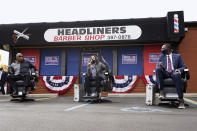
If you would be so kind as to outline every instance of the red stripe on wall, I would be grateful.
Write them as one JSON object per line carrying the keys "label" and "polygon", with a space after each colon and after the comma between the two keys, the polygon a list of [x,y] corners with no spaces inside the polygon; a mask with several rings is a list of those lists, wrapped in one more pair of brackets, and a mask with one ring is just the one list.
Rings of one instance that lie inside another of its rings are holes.
{"label": "red stripe on wall", "polygon": [[149,55],[152,54],[161,54],[161,46],[163,45],[145,45],[144,48],[144,75],[154,75],[154,72],[153,72],[155,69],[157,63],[153,63],[149,62]]}
{"label": "red stripe on wall", "polygon": [[29,49],[21,49],[21,54],[22,52],[23,56],[35,56],[36,57],[35,62],[35,66],[38,71],[39,71],[40,59],[40,49],[36,48],[33,48]]}

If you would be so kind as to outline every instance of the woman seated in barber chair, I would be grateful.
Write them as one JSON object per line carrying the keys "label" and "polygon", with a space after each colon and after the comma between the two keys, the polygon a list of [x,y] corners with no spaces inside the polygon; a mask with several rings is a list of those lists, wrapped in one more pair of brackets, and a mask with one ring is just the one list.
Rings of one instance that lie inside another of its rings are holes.
{"label": "woman seated in barber chair", "polygon": [[[103,57],[101,57],[103,62],[103,63],[100,62],[97,56],[91,56],[90,58],[90,62],[88,63],[87,72],[85,79],[84,87],[85,89],[85,96],[98,97],[102,90],[102,87],[106,86],[110,88],[109,80],[110,81],[112,77],[111,73],[109,66]],[[95,91],[91,90],[94,89],[91,87],[95,87]]]}

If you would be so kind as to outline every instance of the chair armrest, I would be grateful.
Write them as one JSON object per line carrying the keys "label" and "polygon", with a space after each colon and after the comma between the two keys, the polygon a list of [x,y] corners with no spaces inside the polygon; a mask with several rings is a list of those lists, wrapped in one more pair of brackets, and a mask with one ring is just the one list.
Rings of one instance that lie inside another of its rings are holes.
{"label": "chair armrest", "polygon": [[190,76],[189,69],[184,69],[183,75],[185,75],[183,77],[187,80],[191,79],[190,78]]}
{"label": "chair armrest", "polygon": [[184,72],[189,72],[189,69],[184,69]]}
{"label": "chair armrest", "polygon": [[108,75],[109,75],[109,72],[106,72],[103,74]]}

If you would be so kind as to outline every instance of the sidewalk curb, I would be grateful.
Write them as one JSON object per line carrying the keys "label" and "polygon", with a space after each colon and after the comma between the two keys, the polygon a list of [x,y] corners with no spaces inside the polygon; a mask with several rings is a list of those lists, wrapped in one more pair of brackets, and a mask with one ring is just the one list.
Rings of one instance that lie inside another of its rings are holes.
{"label": "sidewalk curb", "polygon": [[187,93],[183,95],[185,96],[183,97],[197,97],[197,93]]}
{"label": "sidewalk curb", "polygon": [[[27,97],[35,97],[33,98],[42,97],[58,97],[58,94],[52,93],[48,93],[50,94],[28,94]],[[0,97],[11,97],[9,94],[7,95],[0,95]]]}
{"label": "sidewalk curb", "polygon": [[145,97],[146,94],[144,93],[110,93],[109,92],[108,97]]}
{"label": "sidewalk curb", "polygon": [[[110,93],[109,92],[108,97],[146,97],[146,94],[144,93]],[[183,97],[197,97],[197,93],[187,93],[183,95],[185,96]],[[156,93],[156,97],[157,96],[160,94]]]}
{"label": "sidewalk curb", "polygon": [[48,93],[50,94],[29,94],[26,96],[33,97],[58,97],[58,94],[52,93]]}

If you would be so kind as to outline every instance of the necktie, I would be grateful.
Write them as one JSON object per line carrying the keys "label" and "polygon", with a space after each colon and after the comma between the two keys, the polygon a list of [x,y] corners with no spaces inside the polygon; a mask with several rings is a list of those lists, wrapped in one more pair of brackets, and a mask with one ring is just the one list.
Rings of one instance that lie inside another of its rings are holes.
{"label": "necktie", "polygon": [[172,65],[169,55],[168,56],[168,72],[172,72]]}

